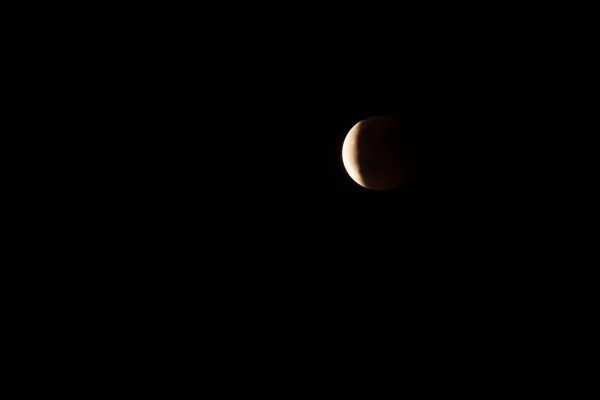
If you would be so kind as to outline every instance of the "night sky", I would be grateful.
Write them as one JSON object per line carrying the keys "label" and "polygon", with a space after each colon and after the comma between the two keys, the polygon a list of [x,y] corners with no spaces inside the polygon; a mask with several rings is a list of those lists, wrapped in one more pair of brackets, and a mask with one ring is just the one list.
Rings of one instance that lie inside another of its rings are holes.
{"label": "night sky", "polygon": [[[323,49],[315,54],[305,51],[303,58],[291,51],[276,56],[254,55],[255,68],[242,67],[229,58],[221,60],[211,52],[188,61],[169,59],[151,70],[133,69],[124,94],[119,95],[126,106],[118,112],[128,115],[128,140],[120,150],[123,155],[131,155],[131,175],[124,186],[142,200],[138,209],[146,208],[154,216],[143,223],[168,227],[172,235],[200,243],[210,243],[231,249],[230,254],[243,254],[242,249],[253,248],[253,254],[268,258],[277,257],[279,263],[290,263],[297,257],[315,257],[311,263],[322,265],[326,257],[346,256],[362,248],[367,252],[376,237],[397,243],[376,251],[379,255],[397,251],[404,241],[400,237],[428,230],[427,224],[438,224],[438,218],[455,218],[466,209],[467,195],[457,188],[469,188],[478,168],[464,175],[465,155],[472,161],[481,150],[470,151],[478,141],[468,140],[485,118],[480,114],[485,110],[473,89],[480,84],[459,69],[441,74],[435,67],[439,57],[422,58],[419,63],[409,63],[409,54],[390,52],[384,57],[356,59],[356,49],[351,47],[344,52],[331,54]],[[417,168],[411,181],[396,189],[386,192],[375,192],[360,187],[347,176],[341,160],[341,147],[348,130],[361,119],[377,115],[394,116],[417,137]],[[461,211],[451,211],[457,205]]]}
{"label": "night sky", "polygon": [[[486,104],[474,92],[478,84],[460,79],[445,81],[433,69],[405,66],[402,58],[391,57],[382,61],[388,68],[342,68],[343,62],[333,68],[328,63],[309,72],[287,68],[272,74],[209,76],[187,87],[173,75],[173,85],[151,97],[155,106],[142,110],[149,130],[139,132],[137,176],[132,185],[140,185],[142,223],[163,245],[154,248],[166,260],[183,262],[185,274],[220,273],[226,270],[253,280],[270,279],[282,273],[288,285],[324,287],[338,287],[334,282],[348,279],[350,286],[371,282],[364,289],[396,284],[402,275],[411,275],[415,285],[432,284],[430,273],[441,283],[448,278],[459,280],[483,246],[491,245],[478,230],[490,231],[485,220],[497,220],[503,211],[490,208],[489,186],[483,162],[474,167],[470,163],[488,158],[477,145],[482,145],[480,123],[488,127],[488,136],[495,128],[486,120]],[[341,149],[345,135],[359,120],[376,115],[394,116],[417,137],[417,162],[414,174],[408,182],[393,190],[381,192],[362,188],[349,178],[342,164]],[[447,266],[458,251],[466,258],[451,274]],[[193,263],[219,265],[196,270]],[[310,60],[318,65],[321,59]]]}
{"label": "night sky", "polygon": [[[462,345],[509,352],[512,325],[498,322],[504,318],[521,327],[551,308],[538,305],[553,297],[539,294],[554,287],[543,282],[561,276],[561,270],[539,260],[550,253],[547,238],[557,222],[554,211],[565,191],[560,152],[546,150],[559,129],[545,62],[540,62],[523,36],[509,38],[502,17],[494,28],[489,18],[469,18],[470,26],[437,10],[437,21],[427,12],[419,23],[406,13],[382,22],[379,8],[366,25],[339,14],[319,19],[281,18],[245,19],[247,28],[228,20],[216,30],[197,20],[182,21],[182,12],[164,26],[149,20],[153,29],[135,30],[129,42],[119,37],[121,51],[97,78],[106,94],[100,104],[101,139],[109,148],[98,167],[107,190],[95,189],[102,205],[96,211],[105,226],[100,244],[119,252],[101,251],[114,271],[108,279],[130,302],[115,301],[124,321],[141,321],[142,330],[188,336],[181,354],[187,354],[190,341],[216,348],[222,363],[241,354],[249,371],[267,348],[284,358],[300,359],[329,377],[327,361],[352,367],[356,342],[367,359],[371,353],[408,352],[418,361],[408,369],[415,371],[439,355],[448,371],[462,356]],[[349,179],[340,154],[345,136],[357,122],[372,116],[394,116],[416,139],[415,171],[408,182],[391,191],[367,190]],[[211,340],[198,339],[207,332]]]}
{"label": "night sky", "polygon": [[[136,239],[157,260],[184,265],[182,274],[220,273],[230,269],[251,280],[263,274],[287,274],[289,283],[301,286],[344,279],[394,286],[403,274],[413,275],[414,288],[433,281],[467,285],[481,263],[502,263],[515,245],[514,240],[528,230],[515,228],[523,211],[531,209],[531,183],[535,169],[524,168],[533,142],[531,136],[541,104],[531,99],[541,93],[531,71],[515,65],[529,53],[515,46],[508,57],[497,34],[477,35],[458,29],[448,36],[442,24],[435,30],[413,25],[376,24],[382,31],[338,30],[324,24],[314,32],[330,32],[322,35],[295,35],[293,24],[280,39],[259,29],[248,35],[221,33],[218,41],[193,24],[180,24],[166,37],[163,30],[152,29],[153,35],[123,45],[123,57],[133,60],[112,69],[121,84],[107,102],[107,110],[123,119],[115,123],[117,150],[129,166],[119,179],[133,227],[143,233],[144,240]],[[364,118],[379,115],[395,116],[417,139],[416,169],[409,182],[388,192],[370,191],[359,186],[346,175],[341,158],[342,141],[351,127]],[[484,271],[492,277],[492,266]],[[211,267],[195,268],[200,263]]]}
{"label": "night sky", "polygon": [[[522,269],[516,261],[520,240],[526,236],[527,224],[520,220],[518,180],[507,179],[514,167],[497,163],[506,148],[500,112],[492,108],[503,101],[482,92],[499,89],[457,69],[451,80],[441,79],[435,70],[397,67],[378,75],[372,70],[339,70],[339,75],[314,73],[233,78],[206,77],[191,88],[181,85],[166,89],[144,116],[149,122],[136,143],[135,174],[128,182],[135,194],[130,213],[136,234],[125,244],[136,249],[129,281],[150,319],[160,318],[185,333],[207,328],[226,345],[225,353],[259,356],[259,342],[342,363],[363,355],[347,351],[354,341],[368,340],[368,347],[380,353],[405,343],[410,354],[458,350],[451,342],[480,340],[460,333],[465,327],[494,325],[493,315],[527,292],[536,271]],[[380,192],[363,189],[347,176],[341,160],[342,141],[351,127],[362,119],[377,115],[395,116],[417,139],[417,165],[412,179],[395,190]]]}

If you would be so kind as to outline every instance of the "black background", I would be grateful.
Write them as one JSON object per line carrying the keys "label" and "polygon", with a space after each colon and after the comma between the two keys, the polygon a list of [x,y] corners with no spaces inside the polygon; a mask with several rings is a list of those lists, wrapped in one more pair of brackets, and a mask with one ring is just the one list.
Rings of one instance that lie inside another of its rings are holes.
{"label": "black background", "polygon": [[[527,173],[522,162],[524,120],[516,107],[522,95],[510,92],[514,82],[495,66],[473,68],[482,55],[471,51],[427,54],[390,47],[386,52],[354,49],[331,56],[329,48],[300,52],[293,47],[281,53],[269,45],[260,56],[250,52],[251,66],[199,50],[192,62],[170,59],[134,86],[137,102],[125,110],[133,124],[126,127],[123,155],[128,167],[120,179],[124,196],[118,203],[121,226],[128,226],[124,249],[148,262],[163,290],[194,294],[196,283],[225,291],[227,298],[252,299],[264,292],[273,307],[287,307],[288,303],[310,305],[320,314],[333,299],[345,298],[344,312],[355,312],[350,304],[368,302],[378,309],[397,306],[396,296],[416,296],[419,307],[469,299],[499,290],[507,283],[521,285],[536,273],[518,268],[516,260],[530,216],[525,219]],[[417,137],[417,167],[410,181],[395,190],[379,192],[364,189],[348,178],[341,160],[341,146],[346,133],[356,122],[373,115],[394,115]],[[138,87],[146,87],[148,97],[139,96]]]}
{"label": "black background", "polygon": [[[151,261],[179,265],[181,275],[158,269],[167,276],[187,282],[201,280],[204,273],[229,279],[228,271],[249,286],[248,280],[287,292],[287,286],[318,287],[328,293],[357,286],[372,293],[395,293],[394,286],[411,281],[412,290],[438,282],[430,292],[442,297],[460,286],[485,291],[492,284],[503,286],[494,265],[512,263],[536,210],[536,190],[545,184],[534,174],[542,166],[534,155],[542,125],[537,115],[545,115],[543,74],[526,41],[508,36],[489,19],[460,28],[437,17],[436,22],[386,20],[379,9],[361,29],[348,29],[345,18],[332,25],[328,17],[305,26],[301,18],[265,24],[264,28],[218,29],[176,19],[144,31],[138,26],[117,45],[118,57],[110,59],[100,77],[112,90],[105,91],[103,110],[110,119],[119,161],[115,170],[117,193],[112,199],[132,246],[140,246],[137,255]],[[349,180],[341,160],[341,146],[346,133],[356,122],[373,115],[392,115],[417,137],[417,166],[409,183],[385,193],[367,190]],[[485,284],[474,283],[478,273],[488,276]],[[351,281],[350,287],[336,284],[339,279]]]}
{"label": "black background", "polygon": [[[567,195],[558,153],[551,151],[564,121],[555,104],[560,88],[550,80],[546,51],[556,43],[549,38],[538,41],[525,20],[506,27],[502,18],[487,12],[474,19],[455,9],[449,19],[440,9],[417,18],[391,10],[371,9],[365,16],[301,14],[288,18],[261,18],[215,19],[210,12],[147,20],[145,29],[134,23],[131,33],[117,36],[109,58],[96,60],[99,105],[94,111],[104,154],[97,175],[107,190],[94,189],[101,229],[97,256],[112,267],[106,277],[123,321],[177,335],[209,334],[223,352],[255,359],[260,349],[284,347],[286,352],[351,364],[353,342],[361,344],[359,352],[406,351],[417,357],[416,371],[428,362],[424,354],[456,361],[463,344],[477,352],[477,343],[500,352],[511,350],[511,340],[523,339],[514,331],[555,311],[561,296],[543,294],[554,286],[544,284],[560,278],[562,271],[541,260],[549,256],[547,236],[559,222],[555,201]],[[409,182],[386,193],[364,189],[353,182],[342,167],[341,148],[345,135],[359,120],[376,115],[394,116],[417,137],[416,169]]]}
{"label": "black background", "polygon": [[[184,381],[215,382],[223,389],[309,390],[316,384],[372,394],[380,386],[399,383],[393,390],[476,390],[474,381],[492,391],[545,374],[565,354],[588,354],[574,350],[592,318],[585,314],[595,291],[584,288],[593,269],[577,247],[594,239],[591,218],[582,209],[581,187],[593,188],[579,164],[596,158],[579,156],[582,145],[573,135],[582,109],[567,88],[589,83],[576,81],[581,63],[573,63],[575,53],[592,54],[562,33],[569,29],[562,16],[545,15],[551,7],[532,9],[423,4],[423,10],[360,4],[339,8],[222,4],[225,9],[152,5],[83,10],[65,9],[62,15],[68,23],[41,15],[50,26],[47,32],[29,32],[34,46],[19,46],[35,60],[19,59],[31,84],[20,93],[41,108],[22,117],[24,138],[38,163],[29,154],[8,170],[32,170],[31,178],[21,180],[26,211],[15,215],[29,238],[19,257],[39,256],[43,261],[17,271],[26,274],[25,288],[9,301],[34,303],[20,318],[38,325],[27,332],[35,354],[37,345],[58,353],[45,359],[55,372],[59,360],[102,382],[85,388],[105,387],[115,380],[138,389],[166,385],[170,394]],[[361,188],[345,174],[340,149],[347,131],[361,119],[377,115],[395,116],[416,138],[416,168],[409,182],[394,190],[379,193]],[[90,375],[89,363],[100,371]]]}

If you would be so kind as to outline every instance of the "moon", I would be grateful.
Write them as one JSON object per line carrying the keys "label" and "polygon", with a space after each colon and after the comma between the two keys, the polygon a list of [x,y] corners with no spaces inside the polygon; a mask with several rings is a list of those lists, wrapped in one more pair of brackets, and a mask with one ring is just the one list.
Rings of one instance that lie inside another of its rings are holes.
{"label": "moon", "polygon": [[351,128],[345,137],[342,148],[342,159],[344,167],[352,180],[364,188],[382,191],[393,189],[406,182],[411,173],[414,156],[413,144],[410,135],[403,128],[401,122],[389,116],[373,116],[360,121]]}

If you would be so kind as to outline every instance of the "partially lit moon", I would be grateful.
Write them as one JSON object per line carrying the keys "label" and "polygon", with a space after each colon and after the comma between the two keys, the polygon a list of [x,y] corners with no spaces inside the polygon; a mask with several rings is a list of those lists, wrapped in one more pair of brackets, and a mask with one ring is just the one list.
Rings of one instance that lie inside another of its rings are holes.
{"label": "partially lit moon", "polygon": [[413,144],[409,134],[404,130],[401,123],[396,119],[386,116],[374,116],[363,120],[354,125],[346,135],[342,148],[342,159],[345,168],[351,179],[363,187],[374,190],[390,190],[406,182],[410,175],[414,156]]}

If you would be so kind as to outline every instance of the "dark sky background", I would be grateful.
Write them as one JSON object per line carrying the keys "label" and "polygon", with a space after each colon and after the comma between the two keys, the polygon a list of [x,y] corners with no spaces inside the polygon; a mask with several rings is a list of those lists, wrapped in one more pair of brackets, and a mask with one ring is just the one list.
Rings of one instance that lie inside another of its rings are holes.
{"label": "dark sky background", "polygon": [[[558,130],[559,114],[551,112],[557,86],[547,84],[551,78],[542,54],[555,43],[528,34],[528,24],[514,21],[509,34],[500,17],[446,18],[442,9],[418,19],[377,9],[352,26],[350,16],[313,14],[282,19],[264,16],[241,25],[228,20],[217,29],[196,20],[184,21],[180,11],[173,20],[147,20],[148,29],[136,28],[128,35],[119,36],[110,62],[100,65],[98,81],[106,93],[101,109],[113,123],[114,145],[110,155],[124,162],[125,169],[115,168],[116,189],[106,202],[119,211],[118,234],[135,267],[126,282],[149,291],[158,304],[168,297],[186,309],[204,300],[266,315],[309,315],[327,321],[344,321],[400,312],[420,318],[438,314],[432,321],[457,321],[459,315],[485,315],[527,295],[534,282],[553,276],[534,260],[544,252],[540,233],[557,221],[547,217],[548,203],[567,192],[555,183],[563,169],[546,161],[557,153],[546,151]],[[351,127],[364,118],[378,115],[394,116],[417,138],[416,170],[410,181],[396,189],[382,193],[357,186],[346,174],[341,159],[342,141]]]}
{"label": "dark sky background", "polygon": [[[484,70],[473,72],[470,57],[452,67],[443,55],[424,55],[416,65],[410,61],[418,55],[395,50],[381,56],[353,48],[343,55],[303,53],[299,65],[292,60],[276,68],[265,68],[282,60],[278,53],[263,57],[249,55],[257,66],[249,67],[227,59],[207,68],[200,56],[192,66],[171,66],[159,81],[164,87],[149,86],[151,106],[140,110],[145,124],[131,150],[141,157],[133,158],[135,174],[127,185],[140,186],[133,208],[152,244],[147,251],[168,263],[180,265],[182,276],[195,281],[205,274],[220,276],[225,284],[287,293],[311,289],[323,297],[348,295],[351,302],[363,296],[396,296],[398,284],[409,290],[427,289],[418,296],[430,300],[469,283],[481,262],[498,263],[498,225],[506,217],[511,189],[496,186],[499,169],[510,170],[510,166],[493,164],[503,149],[498,107],[504,98],[489,93],[506,89]],[[397,117],[417,137],[417,165],[412,180],[395,190],[380,192],[364,189],[348,178],[341,159],[341,147],[348,130],[360,120],[377,114]]]}
{"label": "dark sky background", "polygon": [[[449,273],[448,263],[465,272],[483,248],[498,246],[496,224],[507,220],[515,194],[510,185],[518,185],[510,159],[516,160],[524,92],[513,92],[519,73],[499,50],[493,36],[443,35],[443,30],[397,30],[397,25],[383,23],[381,31],[338,33],[334,27],[315,29],[312,35],[293,35],[294,27],[280,38],[268,32],[219,36],[219,41],[201,33],[189,37],[172,25],[169,37],[156,33],[156,39],[125,44],[124,57],[133,58],[133,63],[124,63],[117,71],[124,85],[118,92],[130,131],[122,152],[132,165],[122,184],[135,195],[130,207],[147,234],[165,242],[151,251],[164,251],[165,260],[193,263],[216,262],[244,275],[255,268],[267,274],[289,273],[290,282],[332,282],[344,276],[356,284],[370,280],[383,285],[398,281],[400,274],[428,274],[414,264],[426,264],[443,278],[459,279],[461,271]],[[341,147],[347,131],[360,120],[377,114],[397,117],[417,138],[417,167],[410,182],[390,192],[364,190],[348,178],[341,160]]]}
{"label": "dark sky background", "polygon": [[[439,7],[418,17],[395,10],[361,9],[355,18],[340,12],[294,10],[287,19],[269,9],[249,17],[236,8],[238,20],[205,12],[187,13],[179,10],[172,15],[145,19],[137,13],[129,33],[117,35],[106,59],[93,59],[99,103],[94,111],[103,152],[97,171],[101,184],[92,189],[100,204],[94,211],[102,225],[99,256],[109,257],[108,289],[124,322],[189,337],[182,354],[206,332],[224,345],[216,349],[235,356],[248,354],[248,370],[266,347],[304,358],[313,369],[355,362],[354,343],[361,343],[362,356],[405,350],[416,357],[415,372],[433,356],[446,361],[445,368],[461,357],[462,345],[507,353],[523,326],[552,311],[552,297],[541,294],[556,287],[543,283],[561,277],[560,269],[540,260],[552,253],[546,240],[559,221],[556,211],[561,198],[568,196],[559,152],[552,151],[561,116],[556,110],[557,85],[548,85],[552,78],[542,53],[555,45],[513,19],[509,30],[496,11],[473,15],[453,8],[452,19]],[[363,189],[348,177],[341,159],[342,142],[349,129],[362,119],[379,115],[395,116],[416,138],[416,168],[410,181],[394,190],[380,192]]]}

